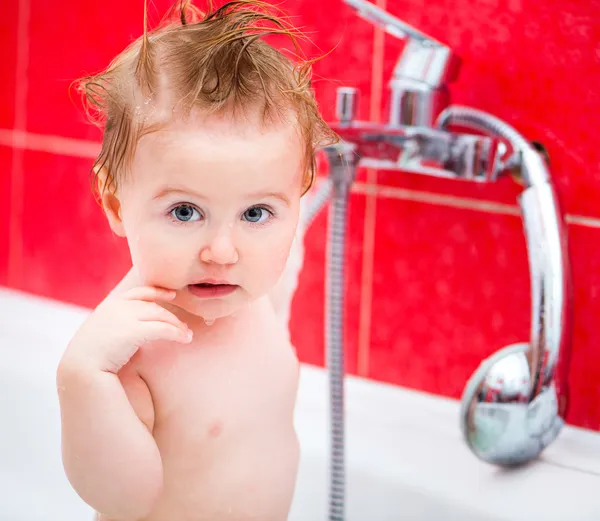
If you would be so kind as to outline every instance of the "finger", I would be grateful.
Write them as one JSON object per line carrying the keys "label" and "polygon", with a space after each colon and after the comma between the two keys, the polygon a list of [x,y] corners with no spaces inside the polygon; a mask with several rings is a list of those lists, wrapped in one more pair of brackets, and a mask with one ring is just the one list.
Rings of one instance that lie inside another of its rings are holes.
{"label": "finger", "polygon": [[165,322],[180,328],[185,332],[187,332],[189,327],[172,312],[153,302],[139,302],[140,306],[138,313],[138,319],[141,321],[158,321]]}
{"label": "finger", "polygon": [[158,300],[172,300],[176,294],[175,290],[151,286],[144,286],[131,289],[123,294],[123,297],[128,300],[138,300],[152,302]]}
{"label": "finger", "polygon": [[168,323],[157,321],[151,321],[147,322],[142,322],[143,326],[140,332],[141,341],[145,344],[153,341],[162,340],[171,341],[186,344],[191,342],[192,338],[192,333],[189,329],[186,333],[180,328]]}

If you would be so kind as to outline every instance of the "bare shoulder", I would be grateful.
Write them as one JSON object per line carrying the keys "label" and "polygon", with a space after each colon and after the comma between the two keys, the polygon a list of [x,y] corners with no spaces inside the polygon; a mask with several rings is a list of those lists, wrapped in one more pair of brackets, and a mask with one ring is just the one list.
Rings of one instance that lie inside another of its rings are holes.
{"label": "bare shoulder", "polygon": [[291,342],[287,325],[283,323],[280,317],[268,301],[266,306],[259,308],[255,323],[256,332],[258,337],[262,340],[263,345],[268,345],[275,356],[283,361],[286,360],[295,367],[299,364],[295,349]]}
{"label": "bare shoulder", "polygon": [[267,338],[271,341],[285,345],[289,345],[289,336],[287,324],[284,324],[281,318],[277,313],[269,299],[265,298],[256,304],[252,312],[254,314],[253,321],[257,335],[263,338]]}

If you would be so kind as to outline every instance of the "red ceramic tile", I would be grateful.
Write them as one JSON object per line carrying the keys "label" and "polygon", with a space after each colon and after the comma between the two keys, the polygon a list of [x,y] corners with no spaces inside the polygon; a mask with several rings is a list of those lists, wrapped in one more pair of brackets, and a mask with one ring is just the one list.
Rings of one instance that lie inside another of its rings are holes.
{"label": "red ceramic tile", "polygon": [[[344,86],[357,87],[360,92],[358,111],[358,117],[368,118],[371,87],[371,73],[373,50],[373,28],[359,20],[341,0],[305,0],[301,2],[286,1],[281,6],[292,15],[292,22],[300,27],[314,44],[305,46],[305,52],[310,56],[317,56],[330,52],[328,55],[314,65],[313,85],[323,114],[326,120],[331,121],[335,118],[335,97],[337,87]],[[325,9],[333,11],[336,16],[324,16]]]}
{"label": "red ceramic tile", "polygon": [[[371,352],[371,378],[456,398],[460,397],[467,380],[481,360],[501,347],[514,342],[528,340],[530,316],[529,274],[520,218],[383,199],[378,202]],[[568,231],[575,287],[574,334],[570,374],[571,400],[568,423],[600,431],[600,357],[597,353],[600,333],[597,327],[597,298],[600,294],[600,272],[597,268],[598,246],[600,242],[600,229],[571,225]]]}
{"label": "red ceramic tile", "polygon": [[[600,196],[600,185],[595,174],[600,167],[600,149],[596,146],[593,117],[600,109],[600,56],[597,43],[600,39],[600,25],[596,16],[600,5],[596,2],[536,2],[528,0],[480,2],[473,9],[473,2],[466,0],[453,1],[451,8],[446,2],[429,2],[426,9],[422,9],[422,3],[410,0],[390,0],[387,7],[390,12],[453,48],[463,63],[458,80],[450,86],[453,102],[487,111],[512,125],[529,139],[542,142],[549,152],[559,192],[569,213],[600,217],[600,208],[597,201]],[[506,184],[496,187],[484,187],[418,177],[411,179],[399,174],[381,173],[379,182],[410,187],[414,189],[485,198],[508,203],[513,202],[516,188]],[[385,79],[389,78],[403,44],[386,35]],[[383,98],[388,99],[387,89]]]}
{"label": "red ceramic tile", "polygon": [[123,240],[113,236],[102,212],[91,194],[88,175],[91,164],[90,160],[26,151],[24,159],[24,200],[22,220],[22,245],[23,257],[18,264],[20,269],[15,286],[19,289],[44,296],[87,306],[95,306],[126,272],[129,265],[128,251]]}
{"label": "red ceramic tile", "polygon": [[517,206],[516,200],[523,187],[510,176],[506,176],[492,183],[479,183],[461,180],[445,179],[404,172],[381,170],[378,174],[378,185],[396,187],[413,191],[447,195],[456,197],[474,199],[480,201],[486,201]]}
{"label": "red ceramic tile", "polygon": [[0,178],[0,285],[6,285],[8,278],[9,234],[9,223],[11,207],[10,200],[10,176],[12,165],[12,149],[0,145],[0,171],[4,173]]}
{"label": "red ceramic tile", "polygon": [[383,198],[378,200],[377,211],[370,364],[370,376],[376,379],[426,391],[456,397],[460,395],[467,380],[482,359],[503,346],[529,338],[530,305],[528,265],[520,218]]}
{"label": "red ceramic tile", "polygon": [[598,263],[598,251],[600,243],[600,229],[571,225],[569,229],[569,238],[574,284],[574,331],[570,372],[570,406],[567,419],[571,424],[600,431],[600,359],[598,348],[600,341],[600,330],[598,326],[598,312],[600,308],[600,271]]}
{"label": "red ceramic tile", "polygon": [[[112,58],[142,33],[143,2],[121,2],[114,0],[99,2],[46,3],[39,0],[31,0],[33,4],[29,29],[30,50],[29,55],[28,122],[28,130],[32,132],[82,138],[100,139],[98,131],[87,123],[79,98],[75,93],[69,94],[69,87],[72,81],[82,76],[100,71],[107,66]],[[150,22],[159,20],[169,3],[165,0],[156,0],[149,3]]]}
{"label": "red ceramic tile", "polygon": [[[324,338],[325,330],[325,317],[326,250],[328,227],[328,205],[315,220],[307,231],[305,238],[305,259],[292,307],[290,327],[292,339],[302,362],[321,366],[325,364]],[[346,370],[351,373],[356,373],[358,333],[360,310],[363,229],[365,196],[353,194],[350,199],[346,244],[345,293],[345,344]]]}
{"label": "red ceramic tile", "polygon": [[16,78],[17,40],[18,16],[18,1],[14,1],[5,3],[2,8],[2,14],[0,17],[0,63],[2,63],[2,80],[0,83],[0,128],[9,129],[14,127],[15,105]]}
{"label": "red ceramic tile", "polygon": [[[30,33],[30,55],[28,109],[29,131],[97,139],[99,134],[86,123],[77,98],[69,99],[68,88],[71,81],[82,75],[100,70],[133,39],[142,31],[142,3],[120,3],[113,0],[101,3],[82,3],[54,5],[44,4],[36,0],[31,14]],[[323,1],[308,0],[300,4],[293,2],[284,3],[281,7],[292,16],[291,21],[301,28],[314,43],[302,45],[307,56],[315,57],[331,51],[330,55],[315,65],[313,82],[324,114],[329,119],[334,116],[335,90],[338,85],[358,86],[362,92],[361,110],[367,110],[370,87],[372,45],[372,29],[352,16],[348,9],[340,9],[338,17],[323,17]],[[158,20],[170,3],[166,0],[151,2],[151,20]],[[60,20],[61,31],[57,34],[52,20]],[[57,60],[57,56],[69,58]]]}

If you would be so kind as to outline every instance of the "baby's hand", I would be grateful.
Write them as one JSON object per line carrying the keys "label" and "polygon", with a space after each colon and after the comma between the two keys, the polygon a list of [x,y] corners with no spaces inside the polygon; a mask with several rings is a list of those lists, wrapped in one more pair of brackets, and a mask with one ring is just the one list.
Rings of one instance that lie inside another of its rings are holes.
{"label": "baby's hand", "polygon": [[111,295],[94,310],[77,332],[69,344],[61,362],[92,369],[116,373],[127,363],[140,347],[152,341],[161,340],[173,341],[185,344],[192,340],[192,331],[171,312],[160,306],[156,301],[169,301],[175,297],[175,291],[151,287],[138,287],[120,294]]}

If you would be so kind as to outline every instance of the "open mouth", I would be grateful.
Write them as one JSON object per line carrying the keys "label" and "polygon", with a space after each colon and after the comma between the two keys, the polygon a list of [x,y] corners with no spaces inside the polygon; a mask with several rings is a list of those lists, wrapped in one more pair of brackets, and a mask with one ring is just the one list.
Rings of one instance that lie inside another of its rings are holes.
{"label": "open mouth", "polygon": [[234,292],[238,287],[237,285],[216,283],[200,283],[198,284],[192,284],[188,286],[190,293],[201,298],[210,298],[226,296]]}

